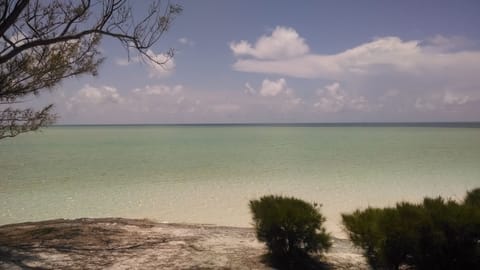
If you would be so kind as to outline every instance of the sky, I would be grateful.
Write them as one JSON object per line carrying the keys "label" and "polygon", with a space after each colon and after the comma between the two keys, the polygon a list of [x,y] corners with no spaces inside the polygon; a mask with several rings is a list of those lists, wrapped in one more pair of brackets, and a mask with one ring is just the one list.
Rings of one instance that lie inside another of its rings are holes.
{"label": "sky", "polygon": [[[175,57],[162,68],[139,60],[134,56],[128,59],[125,49],[113,39],[104,39],[100,45],[106,59],[96,77],[86,76],[66,80],[54,90],[31,99],[33,105],[54,103],[60,124],[152,124],[175,123],[292,123],[315,122],[423,122],[480,121],[480,1],[407,0],[403,1],[236,1],[171,1],[183,6],[184,10],[161,40],[151,48],[151,56],[162,58],[162,53],[173,47],[176,51]],[[138,6],[134,14],[141,15],[143,6]]]}

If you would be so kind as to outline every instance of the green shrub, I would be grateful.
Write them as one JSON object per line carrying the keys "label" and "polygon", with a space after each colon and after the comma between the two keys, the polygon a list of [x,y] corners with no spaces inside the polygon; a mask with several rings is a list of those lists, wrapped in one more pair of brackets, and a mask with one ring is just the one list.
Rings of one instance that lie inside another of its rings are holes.
{"label": "green shrub", "polygon": [[350,238],[355,245],[361,247],[370,265],[374,268],[397,269],[402,265],[414,266],[418,269],[480,269],[480,207],[474,202],[478,195],[478,189],[468,193],[464,203],[458,203],[451,200],[425,198],[421,204],[399,203],[394,208],[369,208],[365,210],[342,215],[344,225]]}
{"label": "green shrub", "polygon": [[311,204],[299,199],[288,197],[271,195],[262,197],[258,200],[251,200],[249,204],[252,213],[258,239],[265,242],[273,258],[281,259],[290,261],[313,252],[320,252],[328,249],[331,245],[330,235],[326,233],[325,229],[322,225],[325,219],[317,209],[316,204]]}
{"label": "green shrub", "polygon": [[381,235],[380,223],[380,219],[383,212],[381,209],[372,208],[368,208],[363,211],[356,210],[354,213],[348,215],[344,214],[342,216],[344,225],[348,228],[348,235],[352,242],[364,250],[364,253],[370,265],[383,265],[382,258],[378,257],[378,250],[383,242],[383,235]]}
{"label": "green shrub", "polygon": [[465,199],[465,204],[468,205],[473,206],[480,207],[480,188],[477,188],[473,190],[468,192],[467,191],[467,195]]}

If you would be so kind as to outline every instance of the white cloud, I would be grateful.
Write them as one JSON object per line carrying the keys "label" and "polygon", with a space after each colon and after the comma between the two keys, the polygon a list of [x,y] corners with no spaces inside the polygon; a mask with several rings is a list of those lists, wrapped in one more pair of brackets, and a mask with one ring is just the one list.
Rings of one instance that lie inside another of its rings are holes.
{"label": "white cloud", "polygon": [[368,111],[372,109],[368,102],[364,96],[354,96],[348,93],[339,86],[341,85],[337,82],[335,82],[329,85],[328,85],[321,89],[317,90],[317,95],[320,99],[313,105],[317,110],[323,112],[337,112],[345,110],[362,111]]}
{"label": "white cloud", "polygon": [[[302,78],[320,78],[337,80],[353,76],[369,76],[381,74],[387,72],[399,72],[416,76],[425,74],[430,75],[449,74],[446,69],[454,71],[450,76],[470,75],[480,73],[480,51],[467,51],[445,52],[444,47],[455,46],[455,40],[443,40],[439,46],[440,41],[422,46],[420,41],[404,41],[397,37],[382,37],[336,54],[327,55],[317,54],[304,54],[289,58],[267,59],[253,55],[255,59],[244,59],[240,58],[234,63],[233,68],[238,71],[277,74]],[[439,50],[432,50],[432,46],[437,46]],[[238,47],[234,54],[239,56]]]}
{"label": "white cloud", "polygon": [[149,50],[148,52],[147,50],[147,55],[152,58],[155,62],[149,61],[147,59],[147,64],[149,67],[149,76],[153,78],[154,77],[166,77],[171,75],[175,69],[175,63],[174,59],[163,53],[157,54],[156,55],[153,51]]}
{"label": "white cloud", "polygon": [[252,87],[249,82],[245,83],[244,93],[254,96],[258,94],[263,97],[276,97],[282,95],[289,98],[294,98],[295,96],[293,89],[292,89],[287,86],[287,82],[284,78],[280,78],[277,80],[264,79],[261,84],[260,88],[258,90]]}
{"label": "white cloud", "polygon": [[308,54],[286,59],[265,60],[259,57],[256,59],[239,59],[233,66],[235,70],[248,72],[269,73],[286,75],[294,77],[307,78],[341,78],[347,75],[366,75],[386,68],[404,72],[412,72],[411,69],[416,67],[420,64],[424,65],[426,59],[422,56],[421,49],[418,41],[409,41],[405,42],[396,37],[384,37],[361,45],[337,54],[329,55]]}
{"label": "white cloud", "polygon": [[431,111],[436,109],[436,106],[430,101],[424,98],[417,98],[415,101],[415,108],[420,111]]}
{"label": "white cloud", "polygon": [[[127,66],[132,64],[136,64],[144,62],[148,68],[148,73],[150,78],[161,78],[170,76],[175,70],[176,65],[174,58],[170,57],[166,53],[161,53],[157,54],[150,50],[149,49],[146,53],[148,57],[143,57],[139,56],[127,58],[117,58],[114,63],[119,66]],[[148,59],[149,56],[152,59]]]}
{"label": "white cloud", "polygon": [[454,93],[447,91],[444,96],[443,98],[443,102],[448,105],[462,105],[470,101],[471,101],[471,97],[467,95],[463,95]]}
{"label": "white cloud", "polygon": [[449,52],[463,50],[474,46],[474,42],[463,37],[459,36],[448,37],[441,35],[436,35],[433,37],[429,38],[424,42],[422,42],[422,47],[426,50],[430,50],[438,53],[445,52]]}
{"label": "white cloud", "polygon": [[89,104],[97,105],[102,104],[116,104],[123,103],[124,99],[121,97],[116,88],[110,86],[106,86],[94,87],[87,84],[78,91],[75,95],[70,98],[69,103],[71,106],[75,106]]}
{"label": "white cloud", "polygon": [[134,93],[142,95],[158,95],[163,96],[165,95],[176,96],[182,93],[183,91],[183,86],[181,85],[176,85],[172,87],[171,87],[167,85],[146,85],[145,87],[141,88],[137,88],[133,90],[133,94]]}
{"label": "white cloud", "polygon": [[115,64],[119,66],[127,66],[132,63],[134,62],[131,58],[130,60],[127,58],[118,58],[115,60]]}
{"label": "white cloud", "polygon": [[191,40],[185,37],[181,37],[183,38],[179,38],[178,41],[180,44],[190,46],[194,46],[194,42]]}
{"label": "white cloud", "polygon": [[269,37],[264,35],[259,38],[253,46],[248,41],[242,40],[239,42],[231,42],[230,47],[234,54],[238,56],[252,56],[259,59],[279,59],[297,57],[305,54],[309,52],[309,48],[304,39],[300,37],[296,31],[292,28],[277,26]]}
{"label": "white cloud", "polygon": [[[471,120],[480,97],[480,51],[475,42],[462,37],[447,37],[439,35],[423,40],[406,40],[393,36],[376,38],[370,41],[333,54],[320,54],[307,51],[286,57],[268,57],[262,54],[259,46],[243,41],[231,44],[232,52],[237,58],[232,68],[239,71],[282,76],[338,82],[342,87],[336,90],[333,84],[323,89],[322,95],[312,104],[317,110],[334,112],[341,111],[361,111],[366,112],[377,111],[388,112],[397,119],[403,112],[418,111],[423,112],[434,111],[445,119],[464,119],[467,115]],[[257,43],[267,38],[263,35]],[[299,35],[296,39],[303,40]],[[291,33],[296,31],[290,28]]]}
{"label": "white cloud", "polygon": [[252,95],[256,95],[257,91],[247,82],[246,84],[245,82],[245,87],[244,92],[247,94]]}
{"label": "white cloud", "polygon": [[263,80],[262,85],[259,92],[261,96],[266,96],[264,97],[271,96],[276,96],[281,93],[286,91],[287,90],[287,86],[285,78],[281,78],[276,81],[272,81],[268,79]]}
{"label": "white cloud", "polygon": [[139,56],[130,56],[130,55],[127,57],[119,57],[114,60],[115,64],[119,66],[126,66],[134,64],[137,64],[141,62],[141,57]]}
{"label": "white cloud", "polygon": [[[253,87],[247,82],[243,91],[248,99],[244,100],[245,103],[250,105],[250,111],[255,107],[266,109],[271,113],[275,112],[284,114],[285,113],[290,113],[294,110],[305,104],[303,99],[295,95],[295,91],[291,88],[288,87],[287,82],[284,78],[280,78],[277,80],[264,79],[258,89],[258,90]],[[255,97],[262,97],[260,99]]]}

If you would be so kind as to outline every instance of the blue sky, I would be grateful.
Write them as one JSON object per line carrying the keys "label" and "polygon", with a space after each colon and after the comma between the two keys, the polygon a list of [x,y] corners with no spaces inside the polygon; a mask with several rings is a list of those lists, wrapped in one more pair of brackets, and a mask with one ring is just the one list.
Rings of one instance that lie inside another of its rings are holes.
{"label": "blue sky", "polygon": [[169,32],[152,49],[152,55],[162,58],[161,53],[172,46],[177,50],[175,58],[162,69],[136,60],[134,56],[127,62],[125,50],[114,40],[106,39],[100,45],[107,59],[100,69],[99,76],[68,79],[53,92],[41,95],[34,103],[54,103],[62,124],[177,123],[322,122],[353,122],[480,121],[480,11],[480,1],[436,1],[276,1],[178,1],[184,8],[184,12],[175,21]]}

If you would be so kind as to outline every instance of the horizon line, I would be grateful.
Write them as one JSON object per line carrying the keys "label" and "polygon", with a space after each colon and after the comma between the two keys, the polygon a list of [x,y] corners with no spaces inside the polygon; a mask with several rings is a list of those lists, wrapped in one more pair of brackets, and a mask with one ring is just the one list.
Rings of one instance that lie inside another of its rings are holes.
{"label": "horizon line", "polygon": [[225,122],[213,123],[139,123],[110,123],[88,124],[56,124],[50,125],[55,127],[96,126],[300,126],[360,126],[399,126],[397,127],[405,126],[422,127],[420,126],[433,127],[480,127],[480,121],[454,121],[408,122],[402,122],[397,122],[254,122],[232,123]]}

